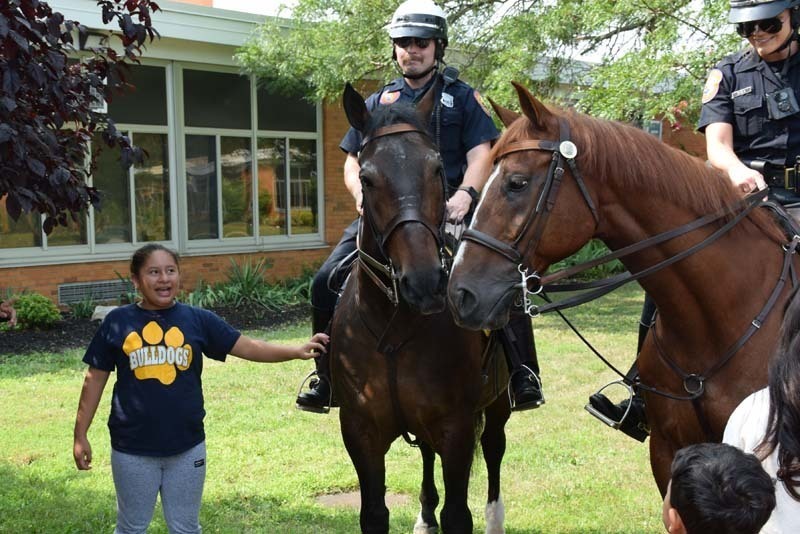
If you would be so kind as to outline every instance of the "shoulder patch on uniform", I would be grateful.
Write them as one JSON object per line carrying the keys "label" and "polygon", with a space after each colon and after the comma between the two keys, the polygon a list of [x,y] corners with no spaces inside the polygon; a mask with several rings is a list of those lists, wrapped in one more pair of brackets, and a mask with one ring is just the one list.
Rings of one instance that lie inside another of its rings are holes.
{"label": "shoulder patch on uniform", "polygon": [[400,96],[400,91],[387,91],[383,92],[380,98],[380,104],[385,105],[389,105],[397,101]]}
{"label": "shoulder patch on uniform", "polygon": [[484,103],[480,94],[477,90],[474,90],[473,93],[474,98],[486,114],[491,118],[491,114],[488,109]]}
{"label": "shoulder patch on uniform", "polygon": [[713,69],[709,74],[703,89],[702,98],[702,103],[705,104],[715,97],[719,89],[719,85],[723,78],[722,70],[717,69]]}

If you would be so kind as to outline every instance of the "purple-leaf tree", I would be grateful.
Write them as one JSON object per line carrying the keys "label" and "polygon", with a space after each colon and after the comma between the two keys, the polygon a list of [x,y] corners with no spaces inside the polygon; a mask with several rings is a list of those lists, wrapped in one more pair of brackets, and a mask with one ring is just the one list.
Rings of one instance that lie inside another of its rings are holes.
{"label": "purple-leaf tree", "polygon": [[[109,147],[119,147],[122,165],[128,166],[142,160],[142,151],[131,145],[130,140],[116,129],[112,121],[94,105],[99,97],[108,101],[126,87],[126,62],[138,63],[144,44],[159,36],[151,22],[151,13],[160,8],[151,0],[97,0],[104,24],[116,21],[119,29],[110,38],[120,40],[123,51],[115,51],[108,40],[102,46],[94,47],[79,61],[75,39],[85,44],[89,31],[77,21],[67,20],[46,3],[35,0],[0,0],[0,195],[10,216],[16,221],[22,213],[32,212],[45,215],[43,230],[49,234],[56,225],[66,225],[70,216],[73,220],[90,205],[100,208],[100,192],[86,184],[94,165],[94,156],[89,154],[90,141],[97,131]],[[107,80],[117,80],[112,86]]]}

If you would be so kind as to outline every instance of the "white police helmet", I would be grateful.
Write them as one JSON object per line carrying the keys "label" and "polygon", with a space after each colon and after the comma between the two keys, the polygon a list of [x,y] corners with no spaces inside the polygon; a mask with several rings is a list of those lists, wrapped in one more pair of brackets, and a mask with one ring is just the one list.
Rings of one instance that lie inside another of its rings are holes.
{"label": "white police helmet", "polygon": [[407,37],[429,38],[441,40],[446,47],[448,41],[446,16],[443,10],[431,0],[406,0],[394,12],[391,22],[387,27],[389,35],[392,39]]}
{"label": "white police helmet", "polygon": [[800,0],[730,0],[730,4],[729,23],[736,23],[747,22],[766,19],[775,17],[786,9],[795,7],[800,4]]}

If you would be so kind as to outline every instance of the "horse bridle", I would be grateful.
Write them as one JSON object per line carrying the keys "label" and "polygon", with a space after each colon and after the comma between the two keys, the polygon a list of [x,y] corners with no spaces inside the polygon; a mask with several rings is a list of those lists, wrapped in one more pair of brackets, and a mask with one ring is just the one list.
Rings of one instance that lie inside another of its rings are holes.
{"label": "horse bridle", "polygon": [[[599,224],[599,215],[575,161],[578,151],[576,146],[570,139],[569,125],[565,119],[559,117],[559,141],[530,139],[511,142],[499,152],[495,159],[495,165],[499,165],[499,161],[510,154],[526,151],[549,151],[553,155],[541,191],[532,211],[526,215],[522,229],[511,244],[502,241],[483,232],[470,228],[464,231],[462,238],[486,247],[516,264],[521,277],[522,296],[525,310],[529,315],[534,306],[531,296],[542,291],[541,276],[535,269],[531,271],[524,263],[524,259],[529,249],[535,250],[539,243],[552,210],[562,183],[566,162],[587,206],[592,214],[596,225]],[[528,232],[533,223],[533,236],[524,251],[520,251],[520,242]],[[536,285],[532,288],[528,287],[530,282]]]}
{"label": "horse bridle", "polygon": [[[363,266],[365,272],[395,306],[399,304],[399,295],[397,286],[398,278],[391,260],[385,250],[385,245],[394,231],[402,225],[408,223],[419,223],[432,234],[436,243],[442,268],[446,272],[444,229],[446,220],[445,213],[446,203],[442,202],[441,222],[438,228],[424,220],[418,206],[404,207],[391,219],[384,232],[379,232],[376,227],[369,203],[365,194],[362,201],[363,211],[362,224],[366,221],[373,235],[376,239],[379,251],[385,263],[368,254],[358,242],[358,259]],[[362,140],[359,153],[359,162],[366,146],[376,139],[387,136],[408,133],[418,133],[433,142],[429,133],[409,123],[398,123],[380,128]],[[446,191],[446,180],[442,164],[440,167],[439,176],[442,188],[443,198]],[[383,281],[380,274],[388,279],[388,284]],[[437,150],[437,157],[441,158]]]}

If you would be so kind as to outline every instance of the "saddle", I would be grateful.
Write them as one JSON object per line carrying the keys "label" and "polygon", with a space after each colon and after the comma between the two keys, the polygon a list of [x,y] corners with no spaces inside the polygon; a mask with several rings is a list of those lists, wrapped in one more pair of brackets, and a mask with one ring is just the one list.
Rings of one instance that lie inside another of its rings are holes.
{"label": "saddle", "polygon": [[337,263],[335,267],[331,271],[328,277],[327,283],[327,287],[333,292],[340,295],[343,288],[352,269],[353,264],[358,255],[358,249],[355,249]]}

